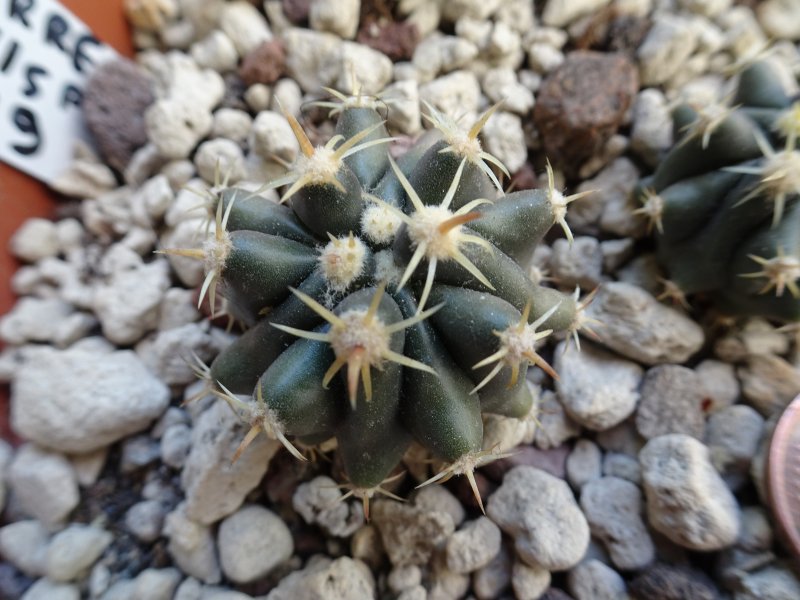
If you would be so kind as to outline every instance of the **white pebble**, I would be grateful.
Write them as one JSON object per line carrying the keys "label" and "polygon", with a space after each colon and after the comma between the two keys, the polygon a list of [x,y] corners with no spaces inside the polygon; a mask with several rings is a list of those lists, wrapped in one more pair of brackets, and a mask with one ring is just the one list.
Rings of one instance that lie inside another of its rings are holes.
{"label": "white pebble", "polygon": [[416,48],[412,58],[412,62],[416,69],[421,82],[430,81],[440,74],[447,73],[466,66],[478,55],[478,49],[475,44],[463,38],[439,34],[430,36],[423,40]]}
{"label": "white pebble", "polygon": [[255,49],[262,43],[272,39],[272,34],[265,18],[257,8],[245,0],[237,0],[224,4],[219,19],[219,27],[231,40],[240,56],[244,56]]}
{"label": "white pebble", "polygon": [[213,117],[209,110],[201,106],[180,100],[166,99],[157,101],[145,111],[145,122],[149,139],[157,148],[161,156],[171,159],[180,159],[188,157],[197,144],[201,140],[210,132],[213,125]]}
{"label": "white pebble", "polygon": [[210,184],[214,185],[218,177],[232,184],[237,182],[246,177],[245,160],[241,146],[234,141],[224,138],[216,138],[203,142],[198,148],[194,157],[194,162],[198,174]]}
{"label": "white pebble", "polygon": [[282,78],[275,83],[272,90],[272,96],[270,100],[269,106],[259,110],[265,110],[268,108],[273,111],[279,113],[281,112],[281,107],[290,114],[297,116],[300,114],[302,102],[302,91],[299,86],[293,79],[287,78]]}
{"label": "white pebble", "polygon": [[467,123],[477,114],[481,96],[479,83],[476,76],[471,71],[459,70],[443,76],[424,84],[420,85],[419,91],[421,99],[429,103],[442,112],[453,117],[464,115],[463,122]]}
{"label": "white pebble", "polygon": [[238,63],[238,55],[236,47],[230,37],[223,32],[215,29],[204,38],[192,44],[190,50],[190,54],[197,64],[202,68],[207,68],[222,73],[234,70]]}
{"label": "white pebble", "polygon": [[361,0],[311,0],[309,8],[309,25],[314,30],[333,33],[344,39],[351,39],[355,37],[359,23]]}
{"label": "white pebble", "polygon": [[42,578],[32,585],[21,598],[21,600],[80,600],[80,592],[77,586],[66,584],[54,583],[44,578]]}
{"label": "white pebble", "polygon": [[45,574],[47,558],[47,549],[50,537],[46,528],[37,520],[21,520],[6,525],[0,529],[0,554],[19,570],[31,577],[41,576]]}
{"label": "white pebble", "polygon": [[218,533],[218,544],[221,567],[227,577],[237,583],[249,583],[265,576],[292,555],[294,548],[292,535],[288,528],[276,514],[260,506],[252,505],[244,507],[221,522]]}
{"label": "white pebble", "polygon": [[537,468],[526,466],[518,466],[506,473],[502,485],[488,500],[487,515],[502,529],[514,538],[518,555],[529,565],[538,565],[542,568],[557,571],[569,569],[581,560],[589,544],[589,526],[577,504],[570,488],[565,482]]}
{"label": "white pebble", "polygon": [[601,451],[595,443],[588,439],[578,440],[567,458],[566,465],[567,480],[574,489],[578,491],[587,483],[593,480],[601,477],[602,462],[603,456]]}
{"label": "white pebble", "polygon": [[74,523],[54,536],[49,545],[47,552],[47,565],[46,570],[47,576],[50,580],[60,582],[67,582],[75,580],[86,574],[90,568],[112,541],[112,534],[95,526]]}
{"label": "white pebble", "polygon": [[221,572],[216,553],[216,545],[210,527],[194,521],[187,516],[184,502],[172,512],[167,515],[164,528],[164,534],[169,540],[167,550],[179,568],[184,572],[206,583],[218,583],[221,579]]}
{"label": "white pebble", "polygon": [[57,226],[51,220],[40,218],[34,218],[26,220],[10,239],[9,246],[12,253],[22,261],[31,263],[36,262],[44,258],[54,256],[58,254],[60,247],[57,235]]}
{"label": "white pebble", "polygon": [[8,471],[8,480],[10,487],[25,513],[39,520],[46,525],[56,525],[63,521],[78,504],[80,499],[78,485],[74,471],[70,463],[63,455],[49,452],[28,442],[18,450]]}
{"label": "white pebble", "polygon": [[249,145],[252,151],[268,161],[274,155],[290,163],[295,160],[299,152],[299,145],[286,118],[277,112],[263,111],[258,114],[253,122],[249,137]]}
{"label": "white pebble", "polygon": [[503,102],[502,107],[511,112],[521,115],[527,114],[534,107],[534,97],[532,91],[517,80],[517,75],[513,69],[505,67],[489,69],[483,76],[482,85],[483,91],[492,102]]}
{"label": "white pebble", "polygon": [[410,135],[418,133],[421,129],[421,119],[418,84],[415,80],[402,80],[393,83],[387,87],[381,97],[389,106],[387,126],[392,129]]}
{"label": "white pebble", "polygon": [[[132,351],[111,352],[76,348],[64,351],[38,349],[35,360],[27,361],[18,372],[12,396],[12,425],[18,433],[38,443],[64,451],[80,453],[93,451],[146,427],[163,412],[169,401],[169,389],[147,370]],[[65,491],[58,495],[46,495],[56,500],[69,498]]]}
{"label": "white pebble", "polygon": [[732,545],[738,537],[740,525],[740,511],[736,500],[711,463],[708,450],[701,442],[684,434],[668,434],[649,441],[640,454],[649,521],[652,527],[680,546],[695,550],[716,550]]}
{"label": "white pebble", "polygon": [[522,122],[519,116],[508,112],[498,111],[491,117],[482,130],[482,135],[487,151],[501,161],[510,173],[515,173],[524,165],[527,159],[527,149],[522,128]]}
{"label": "white pebble", "polygon": [[542,15],[542,20],[544,24],[554,27],[563,27],[573,22],[579,17],[593,12],[608,4],[611,0],[548,0]]}
{"label": "white pebble", "polygon": [[485,517],[480,517],[475,520],[467,522],[448,539],[446,549],[447,568],[456,573],[467,574],[487,565],[497,554],[500,550],[501,540],[501,533],[499,528],[489,519]]}
{"label": "white pebble", "polygon": [[252,125],[253,119],[246,111],[232,108],[220,108],[214,114],[214,120],[211,135],[216,138],[226,138],[240,144],[244,143],[247,139],[248,134]]}

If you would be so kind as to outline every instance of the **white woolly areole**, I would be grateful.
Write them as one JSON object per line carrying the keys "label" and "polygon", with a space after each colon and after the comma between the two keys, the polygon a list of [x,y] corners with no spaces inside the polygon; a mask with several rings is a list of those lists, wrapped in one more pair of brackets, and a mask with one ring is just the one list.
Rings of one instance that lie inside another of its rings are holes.
{"label": "white woolly areole", "polygon": [[390,353],[390,334],[382,321],[376,317],[366,320],[367,310],[350,310],[339,316],[341,322],[333,325],[330,330],[330,344],[337,358],[341,357],[348,358],[356,352],[361,352],[363,362],[370,365],[377,366],[381,365],[386,355]]}
{"label": "white woolly areole", "polygon": [[224,269],[225,264],[233,246],[229,232],[222,230],[216,235],[209,236],[203,243],[204,265],[204,269],[207,274],[213,272],[221,274]]}
{"label": "white woolly areole", "polygon": [[440,232],[440,226],[453,217],[453,213],[449,210],[440,206],[424,206],[413,214],[407,227],[409,236],[414,246],[425,245],[425,254],[429,259],[434,258],[442,260],[447,260],[458,254],[462,226],[453,227],[444,233]]}
{"label": "white woolly areole", "polygon": [[515,324],[501,332],[497,333],[502,347],[509,352],[503,360],[509,364],[521,363],[523,361],[529,359],[526,355],[535,350],[536,342],[549,334],[549,331],[545,332],[537,332],[534,324],[528,324],[521,327]]}
{"label": "white woolly areole", "polygon": [[569,202],[566,196],[560,191],[556,189],[550,189],[547,197],[551,205],[553,214],[555,218],[555,222],[560,222],[564,221],[567,213],[567,207]]}
{"label": "white woolly areole", "polygon": [[314,152],[311,156],[299,155],[293,168],[294,171],[299,175],[298,179],[304,181],[304,183],[312,185],[329,183],[335,179],[341,165],[341,160],[335,155],[335,151],[331,148],[321,146],[316,148]]}
{"label": "white woolly areole", "polygon": [[350,286],[353,281],[363,273],[367,251],[366,245],[357,237],[351,235],[332,239],[323,249],[319,256],[318,260],[324,276],[329,285],[334,291],[343,292]]}
{"label": "white woolly areole", "polygon": [[401,219],[395,212],[383,205],[373,204],[365,209],[362,215],[361,222],[362,233],[372,242],[378,244],[388,244],[394,239],[402,223]]}

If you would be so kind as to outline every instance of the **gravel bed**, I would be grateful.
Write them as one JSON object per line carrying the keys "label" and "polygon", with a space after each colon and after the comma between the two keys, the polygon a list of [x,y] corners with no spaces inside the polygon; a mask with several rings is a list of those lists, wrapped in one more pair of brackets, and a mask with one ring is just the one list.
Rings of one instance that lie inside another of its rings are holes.
{"label": "gravel bed", "polygon": [[[318,0],[126,0],[138,53],[135,61],[101,65],[86,91],[84,113],[97,147],[77,147],[73,166],[53,186],[62,195],[56,220],[31,219],[10,240],[11,251],[24,263],[11,282],[21,299],[0,321],[0,382],[11,385],[11,424],[24,443],[0,442],[0,598],[31,600],[247,600],[475,599],[674,600],[684,599],[797,600],[800,581],[778,537],[763,485],[766,442],[783,407],[800,391],[800,344],[796,335],[762,319],[724,319],[700,302],[688,309],[666,298],[647,225],[631,202],[632,189],[674,142],[669,109],[679,98],[703,105],[724,98],[732,86],[731,72],[770,45],[769,57],[795,86],[800,69],[800,4],[786,0],[545,0]],[[192,355],[207,363],[238,334],[196,306],[203,265],[153,250],[200,246],[206,225],[197,191],[213,191],[222,172],[232,184],[251,190],[279,176],[300,151],[282,109],[300,117],[316,144],[330,138],[333,122],[310,102],[326,97],[323,86],[349,93],[355,84],[384,100],[396,155],[425,130],[425,103],[470,123],[489,105],[504,100],[483,131],[481,144],[507,166],[515,189],[544,185],[545,158],[552,160],[560,188],[594,192],[570,206],[571,245],[555,230],[535,253],[530,272],[565,290],[600,288],[587,314],[603,323],[577,350],[561,340],[548,341],[558,382],[536,369],[528,375],[538,400],[527,419],[485,418],[485,446],[514,451],[475,473],[487,512],[482,515],[464,480],[415,489],[432,471],[424,451],[416,449],[405,458],[406,473],[391,489],[409,501],[376,500],[367,523],[358,501],[340,498],[340,467],[320,456],[301,465],[275,441],[259,436],[235,464],[230,461],[247,429],[223,401],[209,397],[183,404],[203,390],[191,367]]]}

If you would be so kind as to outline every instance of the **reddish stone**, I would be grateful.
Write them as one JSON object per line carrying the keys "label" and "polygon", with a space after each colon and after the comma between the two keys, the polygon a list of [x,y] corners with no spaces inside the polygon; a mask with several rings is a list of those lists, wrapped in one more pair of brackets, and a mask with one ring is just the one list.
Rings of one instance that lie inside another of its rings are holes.
{"label": "reddish stone", "polygon": [[481,468],[482,473],[497,482],[501,482],[506,472],[517,466],[523,465],[536,467],[554,476],[562,479],[566,477],[565,467],[570,448],[566,443],[556,448],[544,450],[531,446],[520,446],[511,450],[511,456],[490,463]]}
{"label": "reddish stone", "polygon": [[549,159],[569,175],[575,175],[582,164],[599,152],[619,127],[639,87],[638,71],[630,59],[623,54],[607,54],[590,51],[576,51],[567,55],[565,62],[544,81],[540,90],[534,110],[534,120]]}
{"label": "reddish stone", "polygon": [[149,79],[136,64],[129,60],[120,58],[100,65],[93,72],[85,88],[82,104],[84,118],[100,152],[108,164],[120,171],[124,170],[135,151],[148,141],[144,121],[144,111],[154,100]]}
{"label": "reddish stone", "polygon": [[357,35],[357,41],[374,49],[386,55],[393,61],[410,60],[419,41],[419,35],[416,26],[410,23],[380,19],[363,21]]}
{"label": "reddish stone", "polygon": [[[466,476],[460,476],[452,479],[451,489],[462,505],[471,510],[480,510],[480,507]],[[480,471],[475,471],[474,476],[479,493],[485,507],[487,500],[496,490],[498,486],[490,480]]]}
{"label": "reddish stone", "polygon": [[519,191],[538,188],[538,179],[535,171],[532,165],[526,161],[520,169],[516,173],[512,174],[508,188],[513,191]]}
{"label": "reddish stone", "polygon": [[309,14],[311,0],[283,0],[282,5],[283,11],[288,20],[297,25],[307,22]]}
{"label": "reddish stone", "polygon": [[270,85],[279,79],[285,72],[285,53],[282,45],[278,39],[264,42],[245,56],[239,69],[239,75],[247,87],[257,83]]}

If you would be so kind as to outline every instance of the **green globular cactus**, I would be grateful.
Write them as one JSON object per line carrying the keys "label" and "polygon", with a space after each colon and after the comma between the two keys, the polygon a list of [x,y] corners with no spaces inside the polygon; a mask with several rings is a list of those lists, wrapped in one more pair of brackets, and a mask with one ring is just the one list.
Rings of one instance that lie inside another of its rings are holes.
{"label": "green globular cactus", "polygon": [[785,321],[800,319],[800,208],[800,152],[797,147],[800,130],[800,101],[787,95],[777,71],[769,62],[759,61],[743,69],[735,93],[726,102],[697,109],[683,104],[672,112],[677,142],[662,160],[654,174],[640,182],[637,193],[642,206],[634,212],[648,217],[650,229],[657,229],[657,256],[670,275],[665,295],[672,294],[683,302],[683,295],[702,293],[712,298],[721,311],[731,314],[758,315]]}
{"label": "green globular cactus", "polygon": [[339,114],[334,137],[324,146],[314,147],[295,118],[286,114],[302,152],[287,174],[269,186],[285,187],[280,204],[241,189],[225,188],[213,193],[215,231],[202,248],[166,251],[203,259],[207,275],[200,294],[215,304],[218,292],[226,298],[227,311],[249,327],[200,374],[252,426],[239,451],[261,432],[281,441],[298,459],[304,456],[296,447],[334,439],[352,494],[362,499],[368,515],[368,499],[376,493],[391,494],[382,487],[414,440],[447,465],[430,482],[464,474],[478,495],[472,470],[499,455],[492,449],[483,449],[483,413],[525,418],[534,403],[525,375],[531,363],[556,376],[537,351],[538,343],[554,330],[576,335],[588,322],[578,290],[572,296],[536,285],[524,267],[541,239],[556,222],[569,233],[565,220],[566,205],[577,196],[566,197],[554,188],[551,169],[548,188],[504,194],[490,163],[504,171],[496,159],[481,149],[478,132],[497,107],[491,108],[465,133],[450,119],[428,107],[434,128],[396,162],[388,154],[389,136],[373,99],[334,93],[341,103],[329,104]]}

